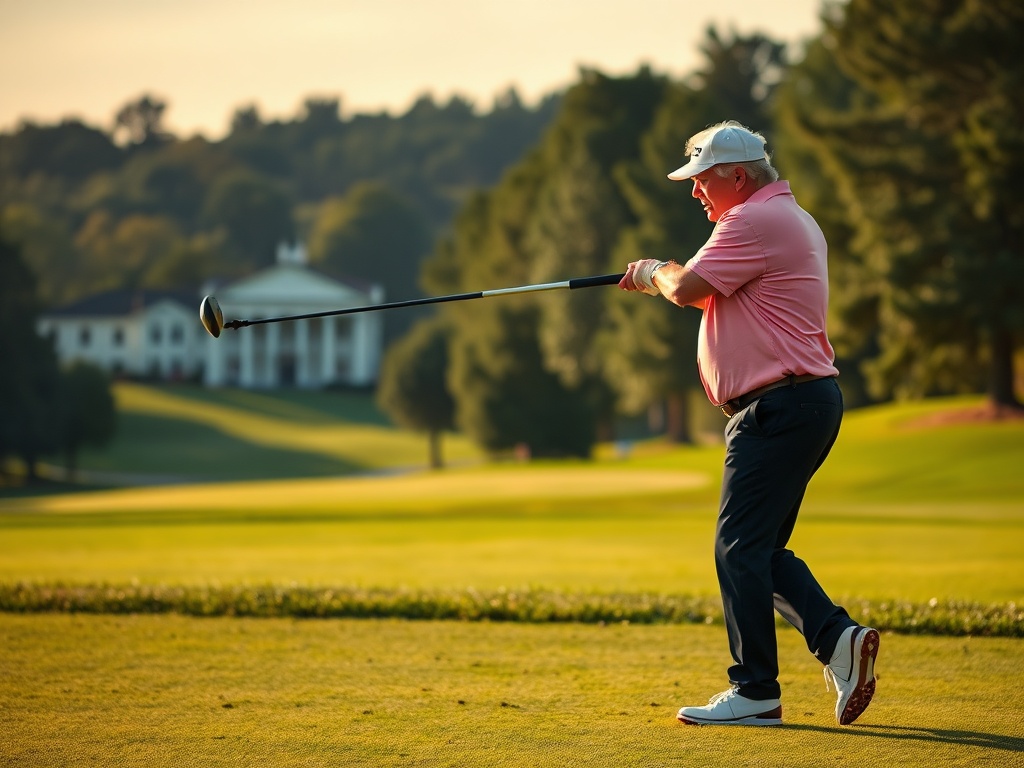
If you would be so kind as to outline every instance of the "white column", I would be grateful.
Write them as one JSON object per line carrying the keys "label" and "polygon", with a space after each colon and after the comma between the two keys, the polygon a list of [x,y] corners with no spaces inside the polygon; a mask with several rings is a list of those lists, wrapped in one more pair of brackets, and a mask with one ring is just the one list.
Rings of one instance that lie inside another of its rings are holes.
{"label": "white column", "polygon": [[300,321],[296,324],[295,333],[295,346],[294,350],[295,360],[295,384],[300,388],[307,388],[311,386],[309,374],[310,370],[309,361],[309,321]]}
{"label": "white column", "polygon": [[223,385],[223,371],[221,350],[212,337],[208,337],[200,341],[204,345],[205,359],[205,363],[203,375],[203,381],[205,385],[214,387]]}
{"label": "white column", "polygon": [[240,340],[240,352],[239,356],[240,360],[239,383],[242,388],[252,388],[255,384],[255,370],[254,359],[255,351],[254,347],[255,335],[255,328],[243,328],[237,330]]}
{"label": "white column", "polygon": [[366,367],[366,358],[368,350],[367,341],[368,315],[356,315],[352,324],[351,355],[351,383],[357,385],[365,383],[366,379],[365,371]]}
{"label": "white column", "polygon": [[265,364],[265,374],[262,382],[264,386],[273,388],[279,386],[278,371],[278,361],[280,350],[279,327],[275,324],[269,324],[265,326],[267,333],[266,337]]}
{"label": "white column", "polygon": [[335,378],[336,362],[336,322],[334,317],[322,318],[321,337],[321,385],[325,386],[333,382]]}

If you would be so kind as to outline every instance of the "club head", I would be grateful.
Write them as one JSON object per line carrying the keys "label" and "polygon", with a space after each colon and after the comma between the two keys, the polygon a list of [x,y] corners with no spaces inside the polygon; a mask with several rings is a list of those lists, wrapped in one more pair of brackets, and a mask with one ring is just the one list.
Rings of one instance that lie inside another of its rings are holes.
{"label": "club head", "polygon": [[208,333],[215,338],[218,338],[224,326],[223,314],[218,301],[214,296],[210,295],[203,298],[200,308],[200,318],[203,325]]}

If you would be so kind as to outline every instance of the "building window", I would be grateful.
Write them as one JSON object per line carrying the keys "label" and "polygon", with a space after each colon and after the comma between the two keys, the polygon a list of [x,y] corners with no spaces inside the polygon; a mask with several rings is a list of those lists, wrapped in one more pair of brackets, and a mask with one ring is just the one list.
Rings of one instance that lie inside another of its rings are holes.
{"label": "building window", "polygon": [[183,342],[184,336],[183,328],[179,325],[175,325],[171,328],[170,338],[172,345],[179,345]]}
{"label": "building window", "polygon": [[159,345],[162,340],[162,328],[158,325],[154,325],[150,327],[149,332],[150,341],[155,345]]}
{"label": "building window", "polygon": [[124,331],[121,327],[114,328],[112,339],[113,346],[118,347],[123,346],[124,342]]}
{"label": "building window", "polygon": [[84,326],[80,328],[79,335],[79,345],[82,347],[89,347],[91,340],[91,330],[88,326]]}

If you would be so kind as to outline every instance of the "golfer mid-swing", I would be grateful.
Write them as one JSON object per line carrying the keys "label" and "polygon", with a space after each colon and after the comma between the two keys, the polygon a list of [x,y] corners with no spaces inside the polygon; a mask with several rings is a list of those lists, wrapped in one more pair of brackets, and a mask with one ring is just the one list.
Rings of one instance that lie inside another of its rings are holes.
{"label": "golfer mid-swing", "polygon": [[699,370],[708,398],[727,415],[725,463],[715,544],[715,557],[733,666],[729,670],[730,689],[713,697],[708,705],[680,708],[677,719],[692,724],[778,725],[782,720],[774,609],[800,631],[838,693],[836,716],[840,724],[851,724],[867,707],[875,691],[874,664],[879,644],[878,631],[855,623],[844,609],[833,603],[802,560],[787,548],[809,480],[827,456],[838,435],[843,408],[832,348],[826,334],[828,291],[825,238],[813,218],[798,206],[787,182],[780,180],[766,153],[764,138],[731,120],[695,134],[686,145],[687,163],[669,175],[671,180],[693,180],[693,193],[715,226],[708,242],[684,264],[648,259],[630,263],[619,287],[664,297],[680,306],[695,306],[703,311],[698,343]]}

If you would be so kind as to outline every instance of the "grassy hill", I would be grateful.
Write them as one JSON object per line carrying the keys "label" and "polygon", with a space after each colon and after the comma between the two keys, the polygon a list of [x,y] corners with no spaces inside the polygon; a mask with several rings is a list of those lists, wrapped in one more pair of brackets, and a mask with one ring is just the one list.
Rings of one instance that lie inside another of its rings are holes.
{"label": "grassy hill", "polygon": [[[114,485],[159,482],[226,482],[311,477],[333,477],[426,468],[427,437],[394,428],[374,406],[370,395],[344,392],[252,392],[191,387],[120,384],[115,388],[120,420],[117,437],[108,448],[83,452],[80,464],[84,476]],[[1024,497],[1024,420],[977,422],[940,417],[977,407],[979,398],[948,398],[856,410],[847,415],[835,452],[814,482],[815,499],[837,502],[904,503],[977,500],[1018,502]],[[671,446],[658,439],[633,443],[624,460],[620,446],[600,445],[590,466],[624,466],[655,469],[687,469],[707,475],[709,485],[717,484],[721,459],[721,445]],[[480,464],[481,453],[460,435],[447,435],[444,444],[445,459],[452,465]],[[535,463],[531,467],[566,466],[573,462]]]}
{"label": "grassy hill", "polygon": [[[334,476],[427,465],[427,437],[394,429],[374,406],[370,395],[345,392],[252,392],[241,390],[212,390],[189,386],[147,386],[122,382],[115,387],[119,426],[114,443],[101,450],[85,450],[80,459],[81,478],[114,485],[131,484],[230,481],[276,478]],[[446,460],[461,463],[479,455],[466,440],[453,434],[445,442]]]}

